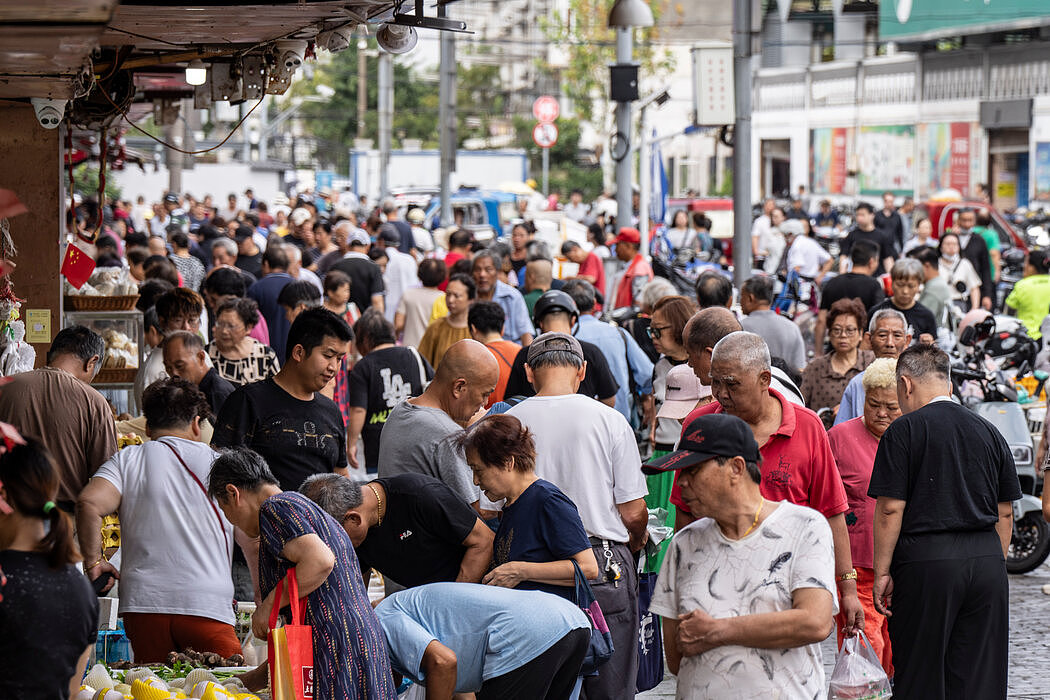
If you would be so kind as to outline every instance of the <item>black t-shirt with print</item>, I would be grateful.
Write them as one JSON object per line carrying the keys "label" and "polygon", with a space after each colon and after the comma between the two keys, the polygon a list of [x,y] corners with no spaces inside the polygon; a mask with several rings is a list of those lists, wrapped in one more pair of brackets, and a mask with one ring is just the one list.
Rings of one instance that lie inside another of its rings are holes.
{"label": "black t-shirt with print", "polygon": [[466,548],[462,544],[478,521],[476,512],[440,480],[426,475],[410,473],[377,479],[386,494],[383,522],[369,529],[365,540],[356,550],[363,574],[374,568],[400,585],[410,587],[431,583],[456,581]]}
{"label": "black t-shirt with print", "polygon": [[[349,389],[348,404],[352,407],[363,408],[367,411],[361,435],[364,447],[366,469],[370,473],[377,473],[381,432],[392,408],[405,399],[420,395],[424,388],[424,383],[433,378],[433,370],[427,361],[407,347],[390,347],[371,352],[355,364],[349,375]],[[422,362],[424,376],[420,377],[420,362]]]}
{"label": "black t-shirt with print", "polygon": [[[587,366],[584,378],[576,393],[594,398],[603,399],[614,397],[619,387],[601,350],[595,345],[584,341],[580,341]],[[525,370],[528,348],[522,348],[515,358],[504,394],[505,398],[517,396],[534,396],[536,392],[533,386],[528,380]]]}
{"label": "black t-shirt with print", "polygon": [[261,454],[285,491],[296,490],[309,475],[327,473],[347,466],[345,447],[345,429],[341,413],[332,400],[317,393],[311,401],[299,400],[289,394],[270,379],[240,387],[227,398],[219,414],[211,445],[217,448],[245,446]]}

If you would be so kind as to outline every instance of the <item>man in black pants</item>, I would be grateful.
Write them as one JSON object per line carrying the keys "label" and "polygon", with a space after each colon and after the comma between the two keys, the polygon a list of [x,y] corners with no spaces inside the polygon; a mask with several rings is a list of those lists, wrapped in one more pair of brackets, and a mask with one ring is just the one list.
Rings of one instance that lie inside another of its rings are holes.
{"label": "man in black pants", "polygon": [[374,609],[386,638],[392,669],[426,687],[426,697],[450,698],[453,693],[476,693],[477,700],[563,700],[571,695],[590,642],[590,622],[574,603],[549,593],[463,583],[434,583],[398,592],[386,598]]}
{"label": "man in black pants", "polygon": [[1007,697],[1009,591],[1004,559],[1012,534],[1012,501],[1022,496],[1010,450],[994,425],[950,400],[949,357],[935,346],[916,345],[902,352],[896,364],[898,400],[904,413],[882,436],[867,494],[878,499],[874,523],[874,605],[888,617],[895,671],[894,698],[928,700],[974,698],[989,700]]}

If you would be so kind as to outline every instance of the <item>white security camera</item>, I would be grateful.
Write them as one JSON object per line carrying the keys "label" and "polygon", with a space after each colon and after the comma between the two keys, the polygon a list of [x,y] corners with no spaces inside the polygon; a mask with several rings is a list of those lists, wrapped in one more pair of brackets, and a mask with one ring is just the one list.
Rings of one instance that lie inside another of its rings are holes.
{"label": "white security camera", "polygon": [[279,65],[283,66],[284,70],[288,72],[293,72],[300,66],[304,60],[308,44],[307,40],[283,40],[276,43]]}
{"label": "white security camera", "polygon": [[353,39],[353,26],[345,26],[334,29],[325,31],[318,34],[316,43],[330,52],[334,53],[342,51],[349,47]]}
{"label": "white security camera", "polygon": [[67,102],[66,100],[62,100],[45,98],[31,98],[31,102],[34,108],[39,123],[46,129],[54,129],[58,127],[63,118]]}

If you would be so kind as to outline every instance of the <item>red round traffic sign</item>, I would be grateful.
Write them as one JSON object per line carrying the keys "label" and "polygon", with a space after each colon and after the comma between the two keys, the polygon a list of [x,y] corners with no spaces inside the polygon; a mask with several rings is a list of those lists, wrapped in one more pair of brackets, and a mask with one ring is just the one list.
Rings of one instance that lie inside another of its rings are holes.
{"label": "red round traffic sign", "polygon": [[539,123],[534,126],[532,134],[533,139],[537,146],[541,148],[550,148],[557,143],[558,137],[558,129],[556,125],[552,123]]}
{"label": "red round traffic sign", "polygon": [[549,96],[541,96],[534,101],[533,108],[533,115],[540,123],[552,123],[559,117],[560,109],[558,101],[555,97]]}

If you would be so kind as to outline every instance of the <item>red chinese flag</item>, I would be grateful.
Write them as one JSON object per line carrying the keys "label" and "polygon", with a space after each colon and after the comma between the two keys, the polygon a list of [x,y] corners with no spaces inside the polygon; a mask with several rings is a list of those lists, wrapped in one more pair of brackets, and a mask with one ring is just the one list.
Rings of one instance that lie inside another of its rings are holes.
{"label": "red chinese flag", "polygon": [[61,266],[61,272],[75,289],[80,289],[90,277],[96,265],[95,260],[74,243],[70,243],[67,247],[65,256]]}

